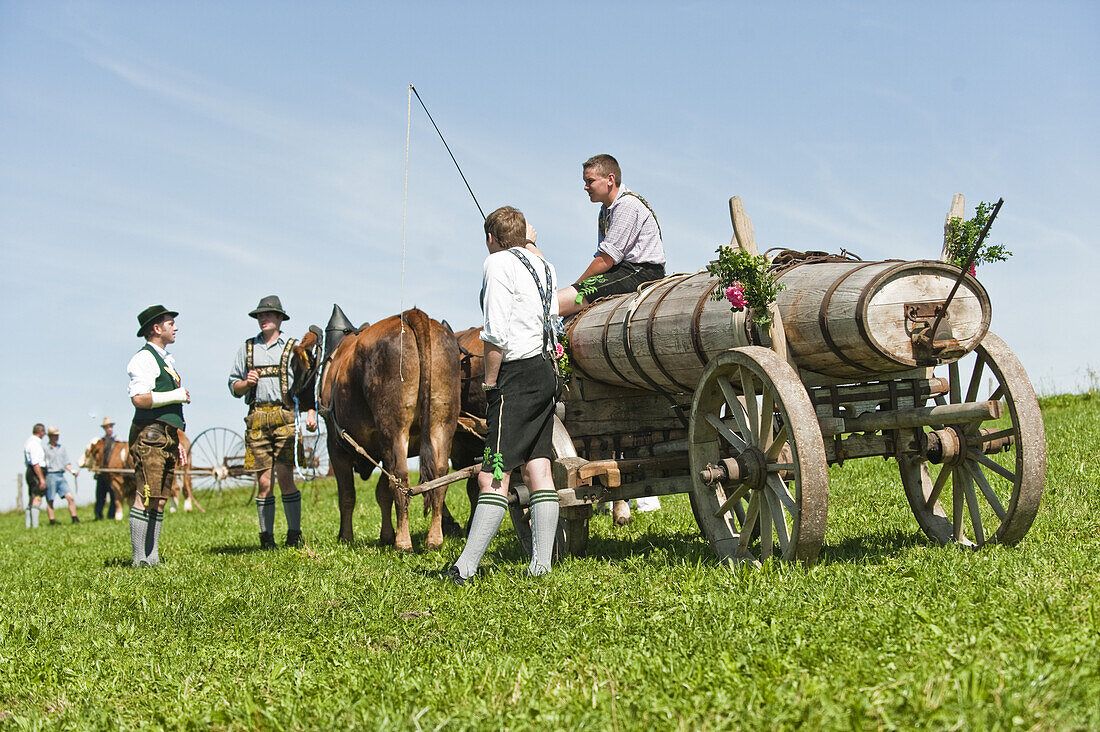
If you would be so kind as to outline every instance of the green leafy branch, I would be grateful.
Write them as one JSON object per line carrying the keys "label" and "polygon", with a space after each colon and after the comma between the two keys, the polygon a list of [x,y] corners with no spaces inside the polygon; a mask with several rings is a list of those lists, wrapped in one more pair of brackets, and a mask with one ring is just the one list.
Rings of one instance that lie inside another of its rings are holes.
{"label": "green leafy branch", "polygon": [[[994,206],[983,201],[976,206],[974,218],[964,221],[958,217],[952,217],[948,222],[946,238],[947,261],[960,268],[965,266],[976,246],[979,235],[985,225]],[[974,265],[1006,260],[1012,253],[1002,244],[994,244],[990,242],[987,233],[987,238],[973,260]]]}
{"label": "green leafy branch", "polygon": [[728,300],[735,311],[747,307],[751,308],[753,321],[761,328],[769,328],[771,324],[770,307],[775,303],[778,293],[786,288],[776,280],[769,270],[769,264],[765,256],[750,254],[742,250],[728,246],[720,246],[716,251],[719,258],[707,265],[707,272],[719,279],[719,286],[712,296],[715,301]]}

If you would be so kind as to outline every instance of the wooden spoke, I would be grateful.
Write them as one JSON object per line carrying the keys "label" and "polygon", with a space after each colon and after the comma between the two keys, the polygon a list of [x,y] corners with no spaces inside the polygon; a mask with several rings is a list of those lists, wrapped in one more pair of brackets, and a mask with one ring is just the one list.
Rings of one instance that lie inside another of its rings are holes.
{"label": "wooden spoke", "polygon": [[927,508],[932,509],[935,505],[950,474],[950,469],[945,465],[941,470],[936,480],[932,490],[926,501]]}
{"label": "wooden spoke", "polygon": [[761,531],[760,530],[761,554],[762,560],[766,561],[771,558],[773,551],[773,536],[772,525],[771,502],[766,491],[756,491],[759,495],[762,505],[759,512],[760,513]]}
{"label": "wooden spoke", "polygon": [[766,450],[770,444],[773,421],[773,412],[774,408],[773,395],[770,390],[764,389],[762,397],[761,417],[759,431],[759,438],[757,443],[761,449]]}
{"label": "wooden spoke", "polygon": [[738,424],[738,428],[747,442],[752,440],[752,433],[746,420],[744,412],[744,406],[727,378],[720,376],[718,382],[726,402],[727,408]]}
{"label": "wooden spoke", "polygon": [[968,454],[970,459],[979,462],[1011,483],[1014,483],[1016,479],[1016,474],[997,463],[987,456],[971,449]]}
{"label": "wooden spoke", "polygon": [[1004,398],[1005,392],[1004,385],[999,385],[989,397],[987,401],[998,401]]}
{"label": "wooden spoke", "polygon": [[[754,387],[753,376],[747,369],[741,369],[740,374],[746,409],[750,429],[749,434],[750,438],[754,438],[759,434],[760,406],[757,400],[757,395]],[[758,445],[762,443],[757,442]]]}
{"label": "wooden spoke", "polygon": [[969,472],[964,465],[957,469],[957,478],[962,485],[963,490],[974,533],[975,542],[980,546],[985,543],[985,536],[976,493]]}
{"label": "wooden spoke", "polygon": [[950,403],[957,404],[961,402],[961,387],[959,375],[959,366],[957,361],[949,364],[949,375]]}
{"label": "wooden spoke", "polygon": [[740,451],[746,450],[747,445],[727,424],[716,415],[709,413],[706,416],[706,420],[714,427],[718,434],[727,440],[731,444]]}
{"label": "wooden spoke", "polygon": [[722,504],[714,513],[715,517],[719,517],[728,512],[743,499],[749,488],[747,484],[741,484]]}
{"label": "wooden spoke", "polygon": [[788,441],[788,430],[785,424],[777,434],[774,440],[765,453],[766,460],[771,461],[776,459],[780,453],[783,447]]}
{"label": "wooden spoke", "polygon": [[778,475],[770,475],[767,480],[767,484],[781,504],[797,523],[799,516],[799,509],[797,503],[791,495],[786,486]]}
{"label": "wooden spoke", "polygon": [[967,469],[974,480],[978,485],[984,496],[999,519],[1003,521],[1007,518],[1007,513],[998,497],[990,485],[981,469],[976,466],[972,466],[969,460],[966,464]]}
{"label": "wooden spoke", "polygon": [[987,434],[982,436],[982,443],[991,442],[1006,437],[1015,436],[1018,431],[1014,428],[1010,427],[999,431]]}
{"label": "wooden spoke", "polygon": [[[781,499],[778,495],[773,493],[769,498],[769,507],[771,511],[772,522],[776,530],[776,538],[779,544],[781,552],[786,552],[789,545],[790,539],[783,508],[781,504]],[[766,494],[771,487],[770,484],[765,492]]]}
{"label": "wooden spoke", "polygon": [[752,537],[753,529],[755,525],[760,511],[759,500],[759,492],[754,490],[751,494],[745,522],[741,530],[738,545],[739,551],[743,554],[747,553],[749,543]]}
{"label": "wooden spoke", "polygon": [[958,470],[953,467],[950,470],[952,474],[952,510],[953,530],[956,541],[962,541],[964,536],[963,531],[963,516],[964,492],[958,474]]}
{"label": "wooden spoke", "polygon": [[985,361],[979,354],[976,358],[968,389],[965,402],[974,402],[979,391],[982,374],[984,369]]}
{"label": "wooden spoke", "polygon": [[789,471],[794,469],[795,465],[794,463],[770,463],[766,465],[766,469],[770,472],[775,472],[783,470]]}
{"label": "wooden spoke", "polygon": [[936,394],[934,398],[935,403],[942,406],[948,404],[947,398],[942,394]]}

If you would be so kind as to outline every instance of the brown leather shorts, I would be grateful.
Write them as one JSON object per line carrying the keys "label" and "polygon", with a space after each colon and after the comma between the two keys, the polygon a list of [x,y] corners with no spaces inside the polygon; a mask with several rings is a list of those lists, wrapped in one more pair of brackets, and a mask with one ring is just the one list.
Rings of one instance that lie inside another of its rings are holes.
{"label": "brown leather shorts", "polygon": [[295,419],[293,411],[278,405],[255,406],[245,418],[245,451],[244,470],[259,472],[268,470],[276,463],[294,466]]}
{"label": "brown leather shorts", "polygon": [[138,496],[142,498],[144,505],[149,506],[151,501],[171,498],[174,481],[174,471],[178,462],[179,439],[176,427],[160,422],[135,422],[131,426],[129,437],[130,452],[134,465]]}

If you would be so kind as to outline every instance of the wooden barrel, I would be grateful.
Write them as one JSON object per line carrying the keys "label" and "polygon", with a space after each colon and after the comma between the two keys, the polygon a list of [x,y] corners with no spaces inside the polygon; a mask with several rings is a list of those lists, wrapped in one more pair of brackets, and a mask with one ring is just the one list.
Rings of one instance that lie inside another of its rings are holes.
{"label": "wooden barrel", "polygon": [[[905,313],[925,312],[947,298],[959,269],[939,262],[850,262],[813,263],[793,268],[778,278],[787,287],[776,301],[785,325],[788,347],[798,368],[831,376],[861,379],[908,370],[917,365],[910,334],[914,322]],[[688,275],[675,275],[643,287],[641,292],[604,299],[576,316],[568,325],[572,364],[581,377],[611,385],[676,393],[693,391],[708,361],[723,350],[759,343],[747,311],[732,312],[727,302],[711,299],[718,280],[704,272]],[[966,353],[977,346],[988,329],[990,314],[988,295],[976,279],[967,276],[952,302],[938,337],[943,338],[948,329]]]}

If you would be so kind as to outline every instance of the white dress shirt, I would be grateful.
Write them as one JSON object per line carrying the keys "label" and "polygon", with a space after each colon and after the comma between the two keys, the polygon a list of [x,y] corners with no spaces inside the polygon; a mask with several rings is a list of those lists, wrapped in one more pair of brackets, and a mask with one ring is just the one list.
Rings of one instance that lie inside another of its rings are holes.
{"label": "white dress shirt", "polygon": [[33,435],[26,440],[24,448],[25,465],[28,467],[35,465],[45,468],[45,453],[41,438]]}
{"label": "white dress shirt", "polygon": [[[483,262],[483,307],[484,319],[481,339],[502,349],[504,362],[519,360],[542,353],[544,338],[544,307],[536,283],[527,268],[511,251],[506,250],[490,254]],[[538,276],[540,285],[546,289],[544,260],[528,249],[515,249],[528,260]],[[551,282],[549,291],[551,317],[558,314],[557,300],[554,295],[558,286],[555,269],[550,264]]]}
{"label": "white dress shirt", "polygon": [[[132,357],[127,366],[127,371],[130,378],[128,394],[131,398],[137,395],[153,392],[155,382],[160,373],[160,368],[154,356],[143,348]],[[150,342],[146,344],[157,351],[169,369],[174,372],[174,358],[165,350]]]}

